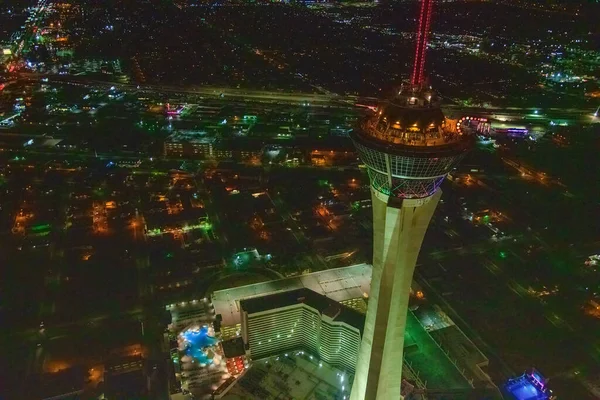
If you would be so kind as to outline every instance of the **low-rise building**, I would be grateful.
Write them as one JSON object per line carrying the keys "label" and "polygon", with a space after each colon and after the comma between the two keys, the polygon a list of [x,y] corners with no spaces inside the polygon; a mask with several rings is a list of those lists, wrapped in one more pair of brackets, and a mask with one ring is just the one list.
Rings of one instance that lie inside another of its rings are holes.
{"label": "low-rise building", "polygon": [[164,145],[164,153],[166,157],[177,157],[208,158],[212,158],[215,156],[214,149],[215,138],[207,135],[205,131],[179,131],[166,138]]}

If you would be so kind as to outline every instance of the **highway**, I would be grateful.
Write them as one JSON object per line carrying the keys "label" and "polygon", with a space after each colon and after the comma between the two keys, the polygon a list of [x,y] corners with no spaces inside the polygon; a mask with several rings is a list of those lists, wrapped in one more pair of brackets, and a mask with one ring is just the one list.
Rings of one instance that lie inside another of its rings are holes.
{"label": "highway", "polygon": [[31,42],[33,37],[39,28],[39,25],[42,21],[43,23],[44,13],[47,6],[47,0],[39,0],[30,16],[25,24],[23,35],[14,52],[15,57],[18,58],[22,53],[22,52],[27,50],[27,48]]}
{"label": "highway", "polygon": [[26,73],[20,72],[18,78],[22,81],[36,81],[40,82],[43,80],[52,83],[62,83],[78,85],[110,88],[114,87],[120,90],[170,94],[205,96],[213,97],[273,102],[277,101],[297,103],[307,105],[339,104],[344,103],[353,105],[357,98],[356,96],[344,96],[310,93],[284,92],[278,92],[244,89],[239,89],[226,87],[198,86],[181,87],[165,85],[133,84],[126,84],[89,79],[85,77],[81,77],[62,75],[45,75],[33,73]]}
{"label": "highway", "polygon": [[[203,86],[195,86],[183,87],[166,85],[132,84],[125,84],[92,79],[82,76],[56,75],[45,75],[33,73],[19,73],[19,80],[24,81],[36,81],[40,82],[44,79],[52,83],[58,83],[109,88],[113,86],[119,90],[148,92],[156,94],[202,96],[227,99],[264,102],[276,102],[289,103],[310,106],[349,106],[354,107],[358,105],[370,106],[378,104],[378,99],[373,97],[363,97],[346,95],[273,91],[269,91],[223,87]],[[483,117],[500,122],[518,122],[528,124],[540,124],[547,125],[553,120],[567,121],[578,124],[600,123],[600,117],[593,116],[597,109],[592,107],[586,109],[568,108],[553,108],[541,109],[533,107],[528,108],[518,107],[492,107],[488,108],[459,106],[451,104],[444,104],[443,109],[448,115],[453,117],[470,116]]]}

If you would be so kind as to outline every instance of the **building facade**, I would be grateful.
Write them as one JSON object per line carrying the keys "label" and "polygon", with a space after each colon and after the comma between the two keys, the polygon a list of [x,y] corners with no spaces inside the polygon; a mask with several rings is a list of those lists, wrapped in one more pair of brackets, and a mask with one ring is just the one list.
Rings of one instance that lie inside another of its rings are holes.
{"label": "building facade", "polygon": [[251,358],[255,360],[298,349],[302,349],[331,365],[351,373],[355,370],[364,322],[364,316],[359,313],[309,289],[304,288],[240,301],[240,310],[242,318],[242,336]]}
{"label": "building facade", "polygon": [[164,143],[164,155],[167,157],[175,157],[180,158],[184,157],[202,159],[214,158],[214,149],[215,138],[206,135],[205,132],[185,131],[179,131],[169,136]]}

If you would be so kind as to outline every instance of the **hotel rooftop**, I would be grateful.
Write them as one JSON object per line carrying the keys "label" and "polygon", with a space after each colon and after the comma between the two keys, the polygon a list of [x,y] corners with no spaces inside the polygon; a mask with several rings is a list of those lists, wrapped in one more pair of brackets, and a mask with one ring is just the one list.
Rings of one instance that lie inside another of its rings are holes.
{"label": "hotel rooftop", "polygon": [[222,326],[233,326],[241,323],[239,304],[240,300],[255,298],[297,289],[306,288],[338,302],[368,296],[370,288],[371,274],[371,266],[367,264],[358,264],[353,266],[317,272],[305,275],[222,290],[214,292],[211,299],[215,309],[215,314],[222,314]]}

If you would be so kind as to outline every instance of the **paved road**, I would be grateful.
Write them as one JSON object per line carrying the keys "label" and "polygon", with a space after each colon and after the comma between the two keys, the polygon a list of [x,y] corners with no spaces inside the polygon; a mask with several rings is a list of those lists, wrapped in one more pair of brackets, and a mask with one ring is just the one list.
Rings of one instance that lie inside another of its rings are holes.
{"label": "paved road", "polygon": [[321,103],[336,103],[356,101],[356,96],[343,96],[309,93],[279,92],[242,89],[238,89],[226,87],[198,86],[181,87],[165,85],[133,84],[126,84],[89,79],[82,77],[59,75],[45,75],[33,73],[19,73],[19,77],[23,80],[40,81],[45,78],[50,82],[77,84],[94,86],[113,87],[123,90],[130,90],[149,91],[155,93],[187,94],[191,95],[210,96],[226,98],[242,98],[252,100],[262,100],[275,101],[296,102],[308,105],[311,103],[323,104]]}
{"label": "paved road", "polygon": [[[38,81],[47,78],[49,82],[61,82],[75,84],[109,87],[114,86],[119,89],[149,91],[155,93],[183,94],[205,96],[273,102],[289,102],[310,105],[346,105],[353,106],[358,104],[375,105],[379,99],[372,97],[363,97],[348,95],[327,94],[269,91],[230,88],[226,87],[198,86],[183,87],[166,85],[132,84],[124,84],[91,79],[84,76],[79,77],[66,75],[45,75],[33,73],[19,73],[21,79]],[[453,114],[464,116],[482,116],[493,119],[497,118],[511,120],[529,118],[529,122],[549,123],[551,119],[567,119],[582,123],[600,123],[600,118],[593,116],[596,108],[579,109],[575,108],[549,108],[545,109],[516,107],[466,107],[447,104],[442,108]],[[536,110],[539,114],[535,115]]]}

